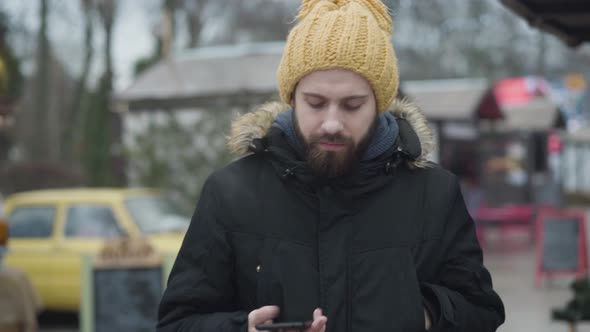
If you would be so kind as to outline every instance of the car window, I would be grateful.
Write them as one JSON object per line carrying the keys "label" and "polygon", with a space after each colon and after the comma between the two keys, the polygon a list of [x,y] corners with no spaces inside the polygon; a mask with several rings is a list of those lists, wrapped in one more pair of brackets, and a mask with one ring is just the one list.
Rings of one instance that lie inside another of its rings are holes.
{"label": "car window", "polygon": [[34,207],[18,207],[14,209],[8,218],[9,224],[9,237],[14,238],[45,238],[51,236],[53,229],[55,214],[55,208],[47,206],[38,206]]}
{"label": "car window", "polygon": [[180,214],[165,200],[158,196],[145,196],[132,198],[125,200],[125,205],[130,213],[135,222],[139,227],[143,234],[148,234],[174,232],[182,232],[186,231],[191,219]]}
{"label": "car window", "polygon": [[99,238],[107,238],[120,236],[122,233],[114,215],[110,207],[92,204],[77,204],[68,208],[64,233],[66,237]]}

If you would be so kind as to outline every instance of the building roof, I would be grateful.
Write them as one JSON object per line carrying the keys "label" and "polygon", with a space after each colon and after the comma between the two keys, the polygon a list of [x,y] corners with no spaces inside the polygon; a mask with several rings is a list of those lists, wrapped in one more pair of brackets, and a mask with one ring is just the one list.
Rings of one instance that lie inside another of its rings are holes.
{"label": "building roof", "polygon": [[505,124],[508,129],[539,130],[546,130],[555,127],[558,120],[559,112],[557,107],[550,99],[543,97],[538,97],[526,103],[527,104],[500,106],[505,116]]}
{"label": "building roof", "polygon": [[282,41],[272,43],[259,43],[201,48],[190,50],[185,53],[160,62],[145,72],[128,88],[124,90],[116,96],[117,101],[126,103],[143,102],[148,105],[150,101],[157,106],[157,101],[166,101],[183,100],[194,102],[200,99],[221,96],[252,94],[271,94],[276,92],[277,88],[276,73],[281,57],[284,46]]}
{"label": "building roof", "polygon": [[427,117],[432,120],[456,120],[461,121],[470,120],[474,120],[478,118],[478,109],[480,105],[490,88],[489,83],[484,79],[447,79],[443,80],[413,81],[402,82],[402,88],[405,94],[418,105]]}
{"label": "building roof", "polygon": [[557,36],[570,46],[577,46],[584,42],[590,41],[590,2],[587,0],[500,0],[504,5],[523,18],[532,26],[553,34]]}

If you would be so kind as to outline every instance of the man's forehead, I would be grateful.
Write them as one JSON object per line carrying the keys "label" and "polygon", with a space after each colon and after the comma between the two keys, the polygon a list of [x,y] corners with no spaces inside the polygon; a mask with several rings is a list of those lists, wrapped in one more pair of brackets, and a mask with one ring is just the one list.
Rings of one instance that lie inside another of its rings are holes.
{"label": "man's forehead", "polygon": [[331,70],[316,71],[309,74],[302,78],[297,85],[297,89],[308,94],[314,94],[326,97],[333,95],[337,95],[341,97],[364,96],[372,95],[373,92],[369,83],[364,77],[352,71],[341,69],[329,69]]}

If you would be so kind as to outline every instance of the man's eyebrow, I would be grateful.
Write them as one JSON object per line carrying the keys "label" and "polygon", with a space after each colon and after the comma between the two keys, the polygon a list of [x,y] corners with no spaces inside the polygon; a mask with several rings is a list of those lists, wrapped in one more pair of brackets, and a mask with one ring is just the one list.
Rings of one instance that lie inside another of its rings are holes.
{"label": "man's eyebrow", "polygon": [[364,99],[370,96],[368,95],[354,95],[352,96],[351,96],[343,98],[343,100],[349,101],[348,100],[360,99]]}
{"label": "man's eyebrow", "polygon": [[308,97],[312,97],[325,99],[325,97],[319,94],[310,92],[303,92],[303,96],[304,95]]}
{"label": "man's eyebrow", "polygon": [[[357,99],[364,99],[370,96],[368,95],[351,95],[353,96],[349,96],[342,99],[345,100],[345,101]],[[308,92],[303,92],[303,95],[308,97],[312,97],[325,99],[326,97],[322,95],[316,93]]]}

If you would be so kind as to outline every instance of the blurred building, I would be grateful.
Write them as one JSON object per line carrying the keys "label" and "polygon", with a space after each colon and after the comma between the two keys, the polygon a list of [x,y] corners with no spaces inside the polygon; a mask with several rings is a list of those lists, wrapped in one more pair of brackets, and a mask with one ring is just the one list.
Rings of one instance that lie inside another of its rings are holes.
{"label": "blurred building", "polygon": [[433,159],[462,177],[472,177],[476,176],[477,145],[473,144],[480,135],[480,128],[486,123],[502,120],[503,115],[490,92],[490,85],[485,79],[476,78],[472,79],[459,79],[416,81],[402,81],[402,88],[409,99],[416,103],[424,113],[434,130],[437,143],[437,150],[432,157]]}
{"label": "blurred building", "polygon": [[200,111],[217,112],[245,112],[277,96],[276,69],[279,65],[284,43],[255,43],[194,49],[160,62],[140,75],[129,87],[116,95],[117,110],[123,114],[124,143],[132,145],[132,137],[146,130],[149,123],[165,121],[166,115],[173,111],[180,119],[183,124],[198,121]]}
{"label": "blurred building", "polygon": [[[145,71],[128,87],[115,96],[116,107],[122,118],[123,141],[129,157],[126,171],[129,184],[147,185],[161,185],[177,188],[185,197],[198,194],[185,195],[198,189],[211,170],[226,162],[225,136],[228,132],[230,120],[236,113],[245,113],[265,102],[278,99],[276,73],[285,43],[275,43],[254,43],[193,49],[161,61]],[[174,171],[174,177],[166,179],[159,171],[162,167]]]}
{"label": "blurred building", "polygon": [[198,48],[162,61],[144,72],[129,87],[118,94],[116,98],[121,110],[132,113],[151,112],[162,110],[208,109],[227,110],[234,107],[246,108],[262,103],[276,95],[276,69],[279,65],[284,43],[260,43]]}
{"label": "blurred building", "polygon": [[[434,129],[439,148],[432,158],[465,180],[478,183],[485,179],[505,179],[504,183],[510,183],[526,188],[526,194],[513,198],[499,190],[497,196],[515,200],[530,200],[532,178],[535,173],[545,172],[547,168],[546,137],[552,129],[564,127],[564,123],[557,106],[549,97],[548,86],[542,78],[528,77],[518,77],[491,82],[482,78],[401,82],[402,94],[414,101],[422,110]],[[277,99],[276,69],[279,64],[284,45],[280,42],[246,44],[195,49],[160,62],[140,75],[134,83],[116,96],[117,108],[123,119],[123,139],[127,147],[137,145],[137,137],[153,128],[153,124],[164,123],[173,115],[182,127],[199,121],[203,114],[230,114],[247,112],[266,101]],[[506,160],[515,158],[521,160],[517,163],[512,160],[513,169],[500,171],[502,158]],[[491,168],[499,176],[491,177],[487,173]],[[197,140],[193,145],[206,144]]]}
{"label": "blurred building", "polygon": [[483,200],[492,205],[501,205],[507,203],[524,203],[532,201],[537,178],[545,178],[548,171],[547,137],[555,129],[564,128],[565,122],[556,104],[550,99],[548,85],[542,78],[530,77],[518,77],[489,82],[484,79],[460,79],[404,82],[402,87],[409,98],[415,101],[430,121],[437,137],[438,145],[438,152],[435,158],[442,166],[457,174],[462,181],[483,190]]}

